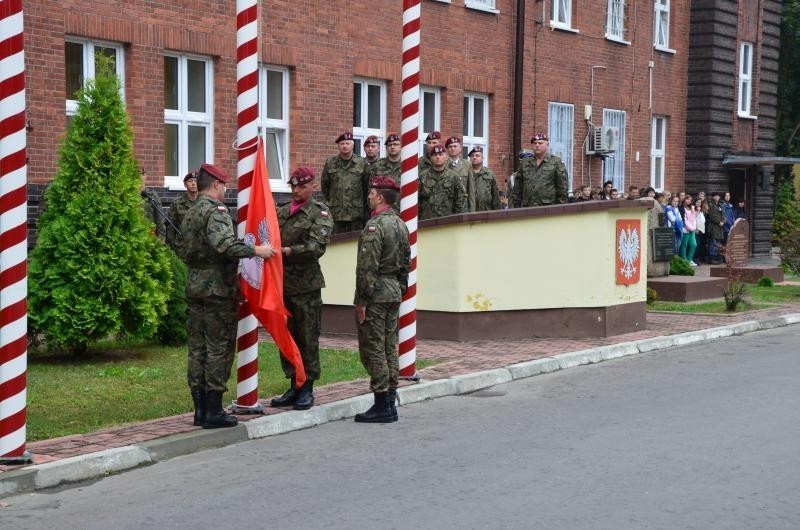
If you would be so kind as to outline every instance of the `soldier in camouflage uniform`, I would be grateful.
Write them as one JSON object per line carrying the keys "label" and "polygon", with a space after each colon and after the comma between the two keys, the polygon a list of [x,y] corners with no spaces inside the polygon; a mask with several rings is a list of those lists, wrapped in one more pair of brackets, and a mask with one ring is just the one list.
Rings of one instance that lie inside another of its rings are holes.
{"label": "soldier in camouflage uniform", "polygon": [[475,146],[469,153],[469,158],[471,166],[470,184],[472,188],[469,190],[470,198],[470,203],[475,205],[473,211],[484,211],[501,209],[501,200],[499,191],[494,173],[483,165],[483,148],[480,146]]}
{"label": "soldier in camouflage uniform", "polygon": [[558,204],[565,204],[567,200],[567,185],[568,179],[566,167],[559,157],[548,153],[549,145],[548,137],[544,134],[536,134],[532,138],[534,157],[523,159],[514,182],[511,198],[511,204],[513,208]]}
{"label": "soldier in camouflage uniform", "polygon": [[345,132],[338,137],[336,141],[338,146],[339,154],[329,158],[325,163],[321,177],[321,186],[324,199],[334,218],[334,233],[348,232],[361,230],[368,215],[367,204],[367,185],[369,176],[364,159],[353,152],[354,142],[352,132]]}
{"label": "soldier in camouflage uniform", "polygon": [[[448,162],[448,166],[453,172],[457,174],[460,180],[462,187],[467,191],[470,187],[468,181],[470,177],[470,165],[463,157],[463,150],[461,140],[454,136],[447,139],[445,146],[449,158]],[[468,211],[475,211],[473,206],[470,202]]]}
{"label": "soldier in camouflage uniform", "polygon": [[188,268],[186,292],[188,308],[188,382],[195,405],[194,425],[202,424],[203,428],[232,427],[238,423],[235,417],[227,415],[222,407],[222,395],[227,389],[235,348],[238,319],[238,308],[241,295],[237,275],[239,259],[257,256],[268,260],[275,253],[270,244],[252,247],[237,238],[228,208],[222,203],[229,178],[222,170],[210,164],[203,164],[197,174],[199,196],[183,221],[183,241],[184,259]]}
{"label": "soldier in camouflage uniform", "polygon": [[[381,159],[370,167],[370,178],[377,175],[392,177],[398,184],[401,180],[401,144],[400,137],[396,134],[389,134],[385,142],[387,156]],[[392,205],[395,212],[399,214],[400,203],[399,199]]]}
{"label": "soldier in camouflage uniform", "polygon": [[[196,173],[197,172],[193,171],[186,174],[183,180],[186,189],[186,193],[175,199],[170,206],[168,213],[168,218],[171,224],[166,227],[166,242],[176,253],[179,257],[182,256],[181,246],[183,241],[181,225],[189,210],[196,200],[198,196]],[[181,232],[177,233],[176,228]]]}
{"label": "soldier in camouflage uniform", "polygon": [[462,186],[458,177],[447,165],[447,157],[444,149],[440,144],[432,147],[431,156],[432,167],[419,173],[419,219],[422,220],[454,214],[467,212],[467,202],[466,191]]}
{"label": "soldier in camouflage uniform", "polygon": [[372,166],[380,160],[380,145],[378,137],[374,135],[370,135],[364,140],[363,147],[365,154],[364,160],[369,171]]}
{"label": "soldier in camouflage uniform", "polygon": [[432,167],[430,153],[434,146],[441,144],[441,133],[438,131],[433,131],[426,136],[425,144],[426,142],[426,152],[419,158],[418,167],[418,171],[421,172]]}
{"label": "soldier in camouflage uniform", "polygon": [[321,290],[325,285],[318,259],[324,254],[332,232],[334,222],[326,205],[313,199],[315,174],[311,168],[299,167],[293,172],[289,182],[292,192],[293,201],[281,206],[277,212],[280,229],[284,270],[284,305],[291,315],[288,320],[288,328],[300,352],[307,379],[301,388],[296,390],[294,366],[281,355],[280,359],[284,373],[291,381],[289,389],[281,396],[271,401],[271,406],[276,407],[293,405],[295,410],[308,410],[314,403],[313,382],[319,379],[321,373],[319,353],[319,342],[322,308]]}
{"label": "soldier in camouflage uniform", "polygon": [[369,202],[374,214],[359,237],[356,276],[355,309],[358,332],[359,351],[362,363],[370,376],[370,387],[374,395],[374,405],[368,410],[355,416],[355,422],[376,423],[386,423],[398,420],[395,404],[399,373],[397,352],[398,340],[398,321],[400,302],[407,288],[410,260],[409,234],[404,222],[395,214],[391,204],[397,200],[399,185],[390,177],[376,176],[370,180]]}

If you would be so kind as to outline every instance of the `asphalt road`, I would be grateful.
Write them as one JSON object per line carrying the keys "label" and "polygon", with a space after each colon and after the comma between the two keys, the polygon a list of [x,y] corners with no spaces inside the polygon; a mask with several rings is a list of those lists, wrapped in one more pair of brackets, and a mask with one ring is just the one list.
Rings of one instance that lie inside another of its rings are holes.
{"label": "asphalt road", "polygon": [[800,517],[800,325],[710,343],[616,360],[514,382],[466,396],[450,397],[400,408],[400,422],[389,425],[364,425],[346,421],[178,458],[83,485],[0,499],[0,529],[119,529],[137,528],[450,529],[691,529],[799,529]]}

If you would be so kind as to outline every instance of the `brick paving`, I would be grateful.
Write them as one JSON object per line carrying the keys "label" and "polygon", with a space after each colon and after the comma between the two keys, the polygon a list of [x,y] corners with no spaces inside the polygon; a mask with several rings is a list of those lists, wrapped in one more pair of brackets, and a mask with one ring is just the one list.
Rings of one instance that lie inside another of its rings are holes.
{"label": "brick paving", "polygon": [[[766,310],[748,311],[730,315],[708,314],[684,314],[649,312],[647,316],[647,329],[607,338],[577,339],[554,339],[550,338],[498,341],[480,341],[466,342],[431,340],[419,340],[417,346],[418,359],[436,359],[437,364],[420,370],[419,375],[425,380],[434,380],[499,367],[567,352],[672,334],[705,329],[757,319],[765,319],[798,312],[797,305],[780,305]],[[201,429],[192,425],[192,415],[188,413],[109,429],[90,434],[69,436],[29,443],[26,448],[33,456],[34,464],[38,464]],[[367,379],[337,383],[315,389],[316,403],[321,404],[368,393]],[[321,345],[326,348],[357,350],[355,337],[339,335],[322,336]],[[265,415],[281,413],[285,410],[265,407]],[[249,421],[257,415],[239,415],[240,421]],[[0,466],[0,473],[20,466]],[[268,397],[261,402],[268,402]]]}

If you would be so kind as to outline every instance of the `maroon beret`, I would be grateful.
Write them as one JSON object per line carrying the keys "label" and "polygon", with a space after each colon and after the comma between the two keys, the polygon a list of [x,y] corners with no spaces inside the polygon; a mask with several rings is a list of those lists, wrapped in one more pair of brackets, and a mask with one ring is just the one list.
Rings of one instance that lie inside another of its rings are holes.
{"label": "maroon beret", "polygon": [[184,176],[183,181],[184,182],[189,179],[196,179],[197,175],[197,172],[195,171],[190,171]]}
{"label": "maroon beret", "polygon": [[432,140],[437,139],[441,139],[441,133],[438,131],[432,131],[432,132],[428,134],[425,140],[426,142]]}
{"label": "maroon beret", "polygon": [[202,164],[200,168],[201,171],[204,171],[214,178],[224,183],[229,182],[229,178],[226,173],[216,166],[212,164]]}
{"label": "maroon beret", "polygon": [[468,156],[470,156],[474,153],[483,153],[483,147],[481,146],[475,146],[469,151]]}
{"label": "maroon beret", "polygon": [[335,143],[338,143],[342,141],[349,140],[353,140],[353,136],[352,132],[349,131],[345,131],[337,137]]}
{"label": "maroon beret", "polygon": [[461,143],[461,140],[457,137],[453,136],[453,137],[448,138],[446,142],[445,141],[445,146],[448,147],[452,144],[457,143]]}
{"label": "maroon beret", "polygon": [[392,178],[388,176],[382,176],[376,175],[370,179],[369,184],[369,188],[382,189],[390,189],[399,190],[400,188],[396,181]]}
{"label": "maroon beret", "polygon": [[533,143],[537,141],[549,141],[548,137],[546,134],[542,133],[535,133],[531,138],[531,143]]}
{"label": "maroon beret", "polygon": [[363,145],[367,146],[366,145],[374,143],[375,144],[379,144],[379,140],[377,136],[373,135],[369,135],[364,141]]}
{"label": "maroon beret", "polygon": [[306,166],[300,166],[292,173],[288,183],[292,186],[301,185],[314,181],[315,176],[314,169]]}
{"label": "maroon beret", "polygon": [[438,154],[442,154],[446,152],[444,147],[440,145],[435,145],[437,146],[433,146],[430,152],[431,155]]}
{"label": "maroon beret", "polygon": [[388,134],[386,141],[385,140],[385,145],[387,145],[392,142],[401,142],[400,137],[396,134],[390,134],[389,136]]}

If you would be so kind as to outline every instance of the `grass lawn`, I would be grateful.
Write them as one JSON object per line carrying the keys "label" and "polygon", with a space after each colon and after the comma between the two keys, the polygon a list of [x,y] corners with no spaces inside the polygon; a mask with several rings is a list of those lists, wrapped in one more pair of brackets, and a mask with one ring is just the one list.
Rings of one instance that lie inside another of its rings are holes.
{"label": "grass lawn", "polygon": [[[740,305],[738,311],[756,310],[770,307],[774,304],[800,303],[800,286],[794,285],[776,285],[772,287],[760,287],[756,285],[749,285],[745,296],[751,304],[745,305]],[[648,310],[687,313],[726,313],[724,300],[719,300],[697,303],[685,303],[658,301],[648,306]]]}
{"label": "grass lawn", "polygon": [[[118,425],[179,414],[193,409],[186,381],[186,348],[136,343],[116,343],[97,344],[84,356],[77,357],[67,354],[30,351],[28,361],[28,378],[27,439],[33,441],[73,434],[86,433]],[[337,350],[321,350],[322,375],[319,385],[367,377],[356,352]],[[259,397],[281,394],[288,386],[281,369],[277,351],[272,344],[261,344],[259,352]],[[227,404],[236,397],[235,364],[224,399]],[[434,361],[417,359],[418,368],[432,365]]]}

